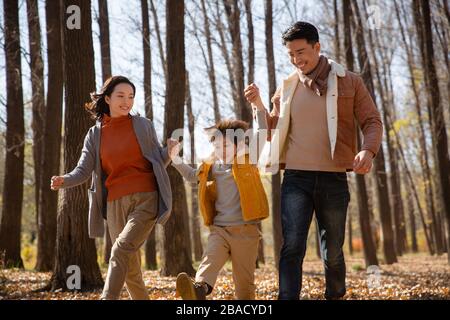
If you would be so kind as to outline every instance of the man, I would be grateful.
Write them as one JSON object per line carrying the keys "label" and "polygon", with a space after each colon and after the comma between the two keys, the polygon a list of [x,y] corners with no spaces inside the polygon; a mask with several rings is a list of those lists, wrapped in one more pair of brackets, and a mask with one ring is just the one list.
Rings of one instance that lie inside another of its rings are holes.
{"label": "man", "polygon": [[[272,113],[268,113],[261,99],[258,87],[251,83],[245,90],[245,96],[255,110],[266,112],[267,128],[275,130],[270,142],[266,143],[260,159],[265,166],[279,165],[285,169],[281,190],[281,210],[283,241],[279,264],[279,299],[299,299],[302,280],[302,264],[306,249],[307,235],[314,211],[319,229],[321,253],[324,263],[326,283],[325,299],[340,299],[346,294],[345,277],[346,269],[342,247],[344,242],[347,209],[350,198],[347,181],[346,171],[353,171],[358,174],[366,174],[371,170],[373,160],[380,147],[382,136],[382,125],[379,113],[361,78],[354,73],[345,70],[343,66],[321,55],[319,37],[316,27],[309,23],[300,21],[295,23],[282,34],[282,40],[295,71],[284,80],[272,99],[274,106]],[[360,152],[357,153],[358,124],[364,136]]]}

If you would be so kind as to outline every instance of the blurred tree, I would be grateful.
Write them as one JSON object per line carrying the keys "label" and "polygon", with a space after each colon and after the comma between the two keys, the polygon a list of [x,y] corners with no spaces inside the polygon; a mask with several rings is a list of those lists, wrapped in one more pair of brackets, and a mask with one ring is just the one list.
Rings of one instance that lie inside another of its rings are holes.
{"label": "blurred tree", "polygon": [[21,77],[22,76],[21,61],[19,20],[18,13],[18,0],[5,0],[3,3],[4,25],[4,40],[6,75],[6,111],[7,115],[6,122],[6,147],[5,170],[2,200],[2,213],[0,225],[0,254],[4,253],[4,261],[5,267],[14,267],[23,268],[23,264],[20,247],[21,243],[21,226],[23,191],[24,167],[24,153],[25,137],[23,97]]}
{"label": "blurred tree", "polygon": [[[76,167],[82,148],[85,135],[89,128],[93,124],[84,108],[84,104],[90,100],[89,92],[95,91],[94,53],[93,47],[91,17],[91,0],[62,0],[63,40],[64,82],[65,86],[64,151],[64,172],[69,172]],[[68,270],[68,266],[75,265],[81,269],[81,291],[89,291],[103,287],[103,281],[97,261],[97,254],[94,240],[88,237],[88,203],[87,186],[84,184],[79,186],[62,190],[62,197],[57,220],[56,261],[50,282],[51,290],[67,290],[67,279],[71,274]],[[66,24],[66,9],[71,5],[77,5],[80,10],[80,29],[75,28],[71,29]]]}
{"label": "blurred tree", "polygon": [[[184,0],[168,0],[166,3],[166,24],[167,28],[166,37],[167,61],[172,62],[167,65],[166,92],[166,103],[164,123],[164,142],[169,138],[174,130],[184,127],[184,110],[186,86],[185,52],[184,39]],[[162,242],[163,244],[163,249],[161,253],[161,274],[165,276],[176,276],[178,273],[183,272],[193,275],[192,258],[190,247],[190,236],[188,230],[189,224],[186,203],[186,196],[182,177],[176,171],[173,167],[169,167],[168,172],[171,184],[173,197],[172,210],[172,215],[165,225]]]}
{"label": "blurred tree", "polygon": [[55,14],[55,12],[60,12],[60,5],[59,1],[46,0],[45,4],[46,22],[48,77],[47,80],[47,101],[45,109],[44,119],[45,123],[44,130],[42,158],[40,164],[42,177],[40,181],[40,195],[38,211],[38,252],[37,257],[36,270],[41,271],[50,271],[54,268],[57,224],[57,214],[58,194],[49,188],[49,182],[52,176],[60,171],[61,147],[62,112],[63,88],[63,69],[61,35],[61,18],[59,14]]}
{"label": "blurred tree", "polygon": [[[107,0],[98,0],[99,13],[98,20],[100,32],[101,63],[102,71],[102,79],[103,83],[112,75],[111,66],[110,38],[109,33],[109,23],[108,8],[108,4]],[[104,224],[105,228],[103,252],[104,252],[103,257],[104,263],[108,264],[111,254],[112,242],[109,233],[108,225],[105,220]]]}
{"label": "blurred tree", "polygon": [[[364,175],[355,175],[356,182],[357,198],[359,213],[359,223],[363,245],[366,266],[373,265],[378,265],[378,260],[376,252],[376,246],[374,240],[374,235],[372,234],[371,221],[371,217],[368,204],[368,194]],[[354,60],[352,38],[352,29],[351,24],[352,10],[350,0],[343,0],[342,5],[344,32],[344,49],[347,69],[354,72]],[[359,148],[361,144],[359,132],[357,136],[358,144]]]}

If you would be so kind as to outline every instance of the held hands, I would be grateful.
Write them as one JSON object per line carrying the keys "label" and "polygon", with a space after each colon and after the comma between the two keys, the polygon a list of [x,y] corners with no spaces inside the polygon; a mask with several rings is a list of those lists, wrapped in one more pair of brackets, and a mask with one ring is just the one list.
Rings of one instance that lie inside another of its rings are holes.
{"label": "held hands", "polygon": [[173,160],[179,157],[179,153],[182,147],[182,146],[178,140],[170,138],[171,139],[167,139],[167,143],[168,153],[171,160]]}
{"label": "held hands", "polygon": [[62,176],[52,176],[51,180],[51,184],[50,187],[52,188],[50,189],[55,191],[60,189],[64,183],[64,177]]}
{"label": "held hands", "polygon": [[369,173],[372,167],[372,163],[374,155],[371,151],[367,150],[363,150],[358,153],[355,158],[353,164],[353,171],[357,174],[365,174]]}
{"label": "held hands", "polygon": [[[253,108],[256,109],[263,110],[265,109],[264,105],[260,96],[259,88],[255,85],[257,84],[252,83],[245,88],[244,93],[245,96],[248,102],[251,103]],[[271,99],[271,101],[279,110],[280,102],[280,93],[278,89],[274,94]]]}
{"label": "held hands", "polygon": [[279,110],[280,106],[280,103],[281,97],[279,93],[280,92],[274,92],[276,93],[272,96],[271,100],[272,104],[274,104]]}
{"label": "held hands", "polygon": [[252,106],[255,109],[264,110],[265,108],[260,96],[259,88],[253,83],[245,87],[244,94],[247,100]]}

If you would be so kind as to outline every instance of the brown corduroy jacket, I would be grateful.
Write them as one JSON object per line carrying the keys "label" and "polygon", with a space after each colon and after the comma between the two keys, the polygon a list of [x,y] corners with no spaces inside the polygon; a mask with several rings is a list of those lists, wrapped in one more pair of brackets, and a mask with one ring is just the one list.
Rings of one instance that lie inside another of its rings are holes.
{"label": "brown corduroy jacket", "polygon": [[[357,141],[358,125],[363,133],[362,150],[369,150],[376,156],[380,147],[382,139],[382,124],[380,115],[370,94],[359,75],[346,70],[339,64],[329,59],[332,68],[328,80],[328,87],[326,95],[327,111],[327,120],[332,158],[337,166],[343,167],[350,171],[352,170],[354,158],[358,150]],[[283,168],[285,164],[284,158],[286,142],[290,123],[290,106],[295,89],[299,80],[298,75],[294,72],[284,80],[276,95],[280,95],[280,99],[275,103],[272,112],[266,112],[267,125],[269,129],[276,129],[270,140],[266,143],[260,163],[264,166],[268,167],[278,164]],[[280,155],[271,152],[274,142]]]}

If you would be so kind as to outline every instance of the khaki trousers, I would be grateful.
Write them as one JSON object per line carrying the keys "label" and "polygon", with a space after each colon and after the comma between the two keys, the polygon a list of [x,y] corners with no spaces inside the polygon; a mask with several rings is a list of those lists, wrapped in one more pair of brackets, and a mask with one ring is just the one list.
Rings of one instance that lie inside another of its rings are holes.
{"label": "khaki trousers", "polygon": [[196,275],[196,282],[205,282],[213,288],[219,273],[228,259],[231,258],[232,266],[232,271],[235,288],[235,298],[239,300],[250,300],[255,299],[255,285],[254,281],[255,277],[256,262],[258,254],[258,247],[261,236],[260,232],[256,224],[246,224],[242,225],[225,227],[214,226],[210,226],[210,233],[206,249]]}
{"label": "khaki trousers", "polygon": [[157,216],[157,209],[158,193],[156,192],[144,192],[136,193],[124,196],[116,200],[109,201],[107,205],[107,222],[112,243],[113,243],[106,280],[101,298],[110,300],[119,299],[121,291],[125,282],[127,290],[132,300],[149,300],[148,293],[143,280],[141,269],[140,248],[148,237],[156,222]]}

